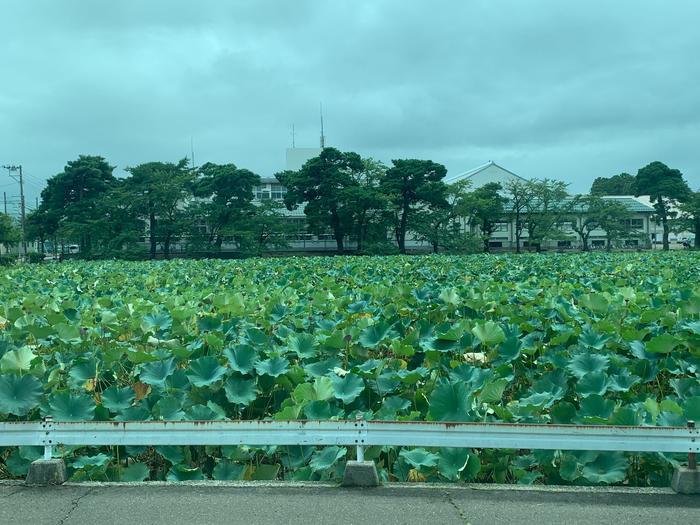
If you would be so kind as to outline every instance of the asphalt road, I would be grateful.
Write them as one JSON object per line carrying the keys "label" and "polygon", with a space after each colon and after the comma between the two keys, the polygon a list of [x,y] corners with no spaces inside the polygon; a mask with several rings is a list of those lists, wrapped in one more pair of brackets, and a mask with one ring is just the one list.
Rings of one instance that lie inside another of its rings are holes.
{"label": "asphalt road", "polygon": [[683,524],[700,523],[700,497],[677,495],[669,491],[523,490],[500,488],[442,486],[436,487],[398,486],[394,485],[373,489],[343,489],[330,486],[256,485],[218,485],[208,484],[130,485],[71,484],[50,488],[27,487],[17,484],[0,484],[0,525],[149,524],[257,524],[261,525],[314,524],[390,524],[433,525],[469,523],[473,525],[502,523],[547,525],[552,524]]}

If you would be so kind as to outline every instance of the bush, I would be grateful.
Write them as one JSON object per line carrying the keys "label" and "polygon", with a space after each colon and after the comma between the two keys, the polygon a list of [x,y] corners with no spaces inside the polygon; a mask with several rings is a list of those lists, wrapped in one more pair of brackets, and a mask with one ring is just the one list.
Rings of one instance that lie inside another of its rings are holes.
{"label": "bush", "polygon": [[4,254],[6,255],[0,255],[0,266],[9,266],[16,263],[17,259],[17,255],[8,254]]}

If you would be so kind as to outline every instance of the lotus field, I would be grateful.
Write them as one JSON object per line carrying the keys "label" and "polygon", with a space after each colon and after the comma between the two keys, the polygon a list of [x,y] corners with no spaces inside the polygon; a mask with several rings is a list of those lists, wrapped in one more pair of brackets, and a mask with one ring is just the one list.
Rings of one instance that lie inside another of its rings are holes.
{"label": "lotus field", "polygon": [[[359,411],[368,419],[681,426],[700,417],[700,256],[696,253],[645,253],[552,255],[294,258],[233,261],[85,262],[24,266],[0,270],[0,420],[37,420],[48,414],[59,420],[354,419]],[[396,481],[472,481],[521,483],[667,485],[673,465],[683,456],[565,451],[489,450],[371,447],[365,457],[376,461],[381,478]],[[354,448],[302,446],[236,446],[56,448],[54,453],[64,457],[73,480],[127,480],[255,479],[338,480]],[[43,448],[0,448],[0,477],[21,477]]]}

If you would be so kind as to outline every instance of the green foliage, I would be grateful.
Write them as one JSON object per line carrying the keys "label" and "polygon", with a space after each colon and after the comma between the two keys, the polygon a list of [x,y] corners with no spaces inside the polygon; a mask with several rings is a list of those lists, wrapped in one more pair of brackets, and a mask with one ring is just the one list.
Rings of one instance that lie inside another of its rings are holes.
{"label": "green foliage", "polygon": [[[679,426],[700,417],[700,288],[697,283],[700,261],[696,252],[511,256],[263,259],[240,261],[86,262],[5,268],[0,283],[0,420],[36,420],[48,414],[59,420],[110,420],[353,419],[360,412],[366,419]],[[365,456],[377,460],[383,478],[402,480],[655,485],[666,484],[674,459],[653,454],[631,455],[561,451],[539,452],[369,447]],[[117,480],[262,479],[338,480],[348,453],[343,447],[248,447],[101,447],[63,451],[73,479]],[[23,476],[36,451],[27,447],[3,451],[0,460],[12,476]]]}
{"label": "green foliage", "polygon": [[636,189],[636,177],[627,173],[621,173],[608,178],[600,177],[595,179],[591,187],[590,193],[593,195],[604,196],[608,195],[623,196],[635,195]]}

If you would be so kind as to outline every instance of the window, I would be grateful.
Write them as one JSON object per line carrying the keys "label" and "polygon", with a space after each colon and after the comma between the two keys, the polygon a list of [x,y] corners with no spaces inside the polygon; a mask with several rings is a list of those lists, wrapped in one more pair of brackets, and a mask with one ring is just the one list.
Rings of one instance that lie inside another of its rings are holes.
{"label": "window", "polygon": [[625,226],[629,228],[636,229],[643,229],[643,219],[639,218],[633,218],[631,219],[627,219],[622,221]]}
{"label": "window", "polygon": [[501,248],[503,247],[503,243],[499,241],[489,241],[489,247],[496,248]]}
{"label": "window", "polygon": [[558,249],[559,248],[571,248],[572,245],[570,240],[561,240],[557,242]]}
{"label": "window", "polygon": [[271,184],[271,198],[274,200],[283,200],[287,192],[286,188],[279,184]]}
{"label": "window", "polygon": [[493,230],[494,233],[499,232],[507,232],[508,230],[508,223],[496,223]]}
{"label": "window", "polygon": [[271,200],[271,193],[269,185],[263,185],[261,186],[254,186],[254,194],[255,200],[261,201],[262,200]]}
{"label": "window", "polygon": [[591,246],[594,248],[601,248],[605,246],[605,240],[594,240],[591,242]]}

